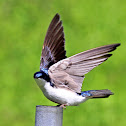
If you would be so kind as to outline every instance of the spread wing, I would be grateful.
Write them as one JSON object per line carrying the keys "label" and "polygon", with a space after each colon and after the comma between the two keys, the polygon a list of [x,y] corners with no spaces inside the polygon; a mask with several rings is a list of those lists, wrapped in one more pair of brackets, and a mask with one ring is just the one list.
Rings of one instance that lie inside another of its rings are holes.
{"label": "spread wing", "polygon": [[99,65],[103,62],[107,60],[112,54],[110,54],[108,53],[116,49],[116,47],[120,45],[121,44],[112,44],[110,45],[104,46],[96,48],[86,51],[83,52],[73,56],[60,61],[50,67],[48,72],[51,79],[51,80],[56,87],[60,87],[67,88],[76,92],[80,93],[81,92],[82,82],[83,84],[84,75],[86,74],[94,68]]}
{"label": "spread wing", "polygon": [[47,31],[46,36],[45,38],[43,47],[40,62],[40,70],[48,70],[49,67],[55,63],[65,58],[66,58],[66,52],[64,48],[65,44],[64,34],[63,30],[62,21],[61,22],[59,14],[56,14],[52,20]]}

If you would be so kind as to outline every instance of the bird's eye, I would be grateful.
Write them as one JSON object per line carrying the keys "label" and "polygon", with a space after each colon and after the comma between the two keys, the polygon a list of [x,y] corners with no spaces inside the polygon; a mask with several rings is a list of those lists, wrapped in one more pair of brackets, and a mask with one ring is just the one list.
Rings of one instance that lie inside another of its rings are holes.
{"label": "bird's eye", "polygon": [[34,78],[42,78],[42,73],[41,72],[37,72],[34,74]]}

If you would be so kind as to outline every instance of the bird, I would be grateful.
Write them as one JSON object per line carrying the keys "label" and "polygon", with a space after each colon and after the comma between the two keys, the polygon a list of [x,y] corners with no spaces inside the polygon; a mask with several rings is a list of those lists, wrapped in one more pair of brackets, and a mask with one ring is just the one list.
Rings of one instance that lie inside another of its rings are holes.
{"label": "bird", "polygon": [[106,89],[100,90],[95,90],[81,91],[82,85],[84,79],[86,74],[94,68],[96,67],[105,61],[110,57],[113,55],[109,53],[113,51],[119,46],[120,46],[120,43],[112,44],[99,47],[88,50],[77,54],[67,58],[66,54],[65,45],[64,31],[62,23],[62,20],[60,20],[60,15],[57,13],[53,18],[49,26],[45,37],[41,55],[40,62],[40,69],[39,71],[34,73],[34,78],[38,86],[39,86],[46,98],[53,102],[57,103],[59,107],[66,108],[66,106],[77,106],[82,103],[88,100],[88,99],[99,98],[106,98],[114,94],[111,90]]}

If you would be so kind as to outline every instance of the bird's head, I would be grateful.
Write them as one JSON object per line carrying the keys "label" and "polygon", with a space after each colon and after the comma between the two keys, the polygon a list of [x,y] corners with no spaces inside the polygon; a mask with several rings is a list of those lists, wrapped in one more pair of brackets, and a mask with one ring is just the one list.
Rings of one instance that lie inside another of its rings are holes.
{"label": "bird's head", "polygon": [[43,78],[44,76],[44,75],[43,71],[39,71],[39,72],[34,73],[34,79]]}
{"label": "bird's head", "polygon": [[37,79],[42,80],[42,79],[48,82],[50,81],[49,75],[43,71],[39,71],[35,73],[34,76],[35,81]]}
{"label": "bird's head", "polygon": [[43,89],[43,86],[47,83],[45,82],[50,82],[50,79],[48,74],[43,71],[39,71],[35,73],[34,74],[34,78],[36,82],[40,88],[41,89]]}

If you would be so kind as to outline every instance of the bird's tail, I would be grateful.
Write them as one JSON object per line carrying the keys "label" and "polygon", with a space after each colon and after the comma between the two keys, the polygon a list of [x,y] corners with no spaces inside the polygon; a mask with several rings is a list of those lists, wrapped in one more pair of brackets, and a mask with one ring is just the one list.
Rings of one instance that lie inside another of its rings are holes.
{"label": "bird's tail", "polygon": [[108,96],[115,94],[110,91],[111,90],[106,89],[104,90],[92,90],[80,92],[82,93],[80,94],[84,97],[93,98],[105,98],[110,97]]}

